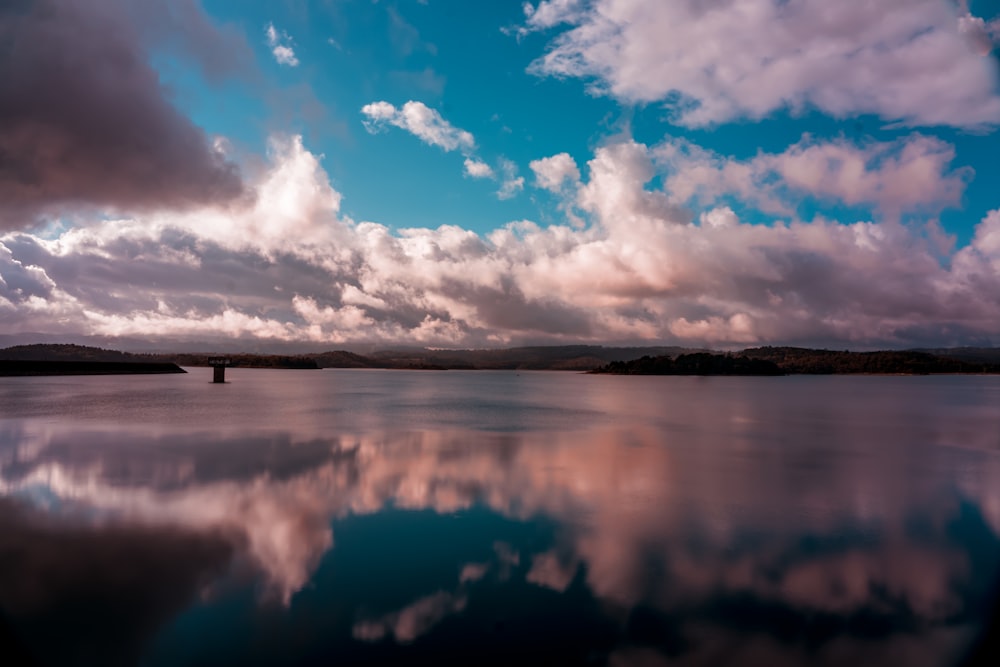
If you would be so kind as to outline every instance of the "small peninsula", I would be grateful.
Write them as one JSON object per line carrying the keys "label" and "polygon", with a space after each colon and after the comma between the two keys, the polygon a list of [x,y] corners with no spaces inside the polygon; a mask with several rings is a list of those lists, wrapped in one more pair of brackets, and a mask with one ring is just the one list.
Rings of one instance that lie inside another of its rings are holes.
{"label": "small peninsula", "polygon": [[50,360],[0,360],[0,376],[56,376],[79,375],[118,375],[186,373],[186,371],[173,363],[165,362],[83,361]]}

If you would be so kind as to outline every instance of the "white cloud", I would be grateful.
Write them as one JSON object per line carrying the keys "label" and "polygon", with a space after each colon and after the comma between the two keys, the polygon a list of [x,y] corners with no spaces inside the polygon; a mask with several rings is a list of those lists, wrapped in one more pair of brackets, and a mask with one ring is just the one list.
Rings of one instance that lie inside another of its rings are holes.
{"label": "white cloud", "polygon": [[563,152],[552,156],[532,161],[528,165],[535,174],[536,186],[554,192],[559,192],[565,182],[577,184],[580,178],[580,172],[573,158],[567,153]]}
{"label": "white cloud", "polygon": [[[641,341],[739,345],[768,342],[882,345],[954,344],[993,340],[1000,325],[1000,212],[981,220],[971,245],[946,252],[914,222],[812,219],[749,225],[720,200],[731,196],[755,206],[754,185],[774,178],[787,184],[766,194],[781,206],[807,190],[849,202],[867,201],[908,210],[943,206],[961,194],[960,177],[946,171],[950,148],[916,135],[891,145],[801,142],[781,154],[762,154],[742,164],[672,140],[653,147],[628,140],[600,147],[589,162],[573,203],[591,220],[584,228],[516,221],[483,237],[457,226],[393,231],[381,224],[348,220],[340,215],[341,194],[331,187],[319,161],[296,136],[272,142],[270,167],[256,183],[256,199],[240,207],[97,221],[45,239],[26,233],[0,235],[0,313],[6,332],[88,333],[192,340],[377,341],[480,346],[524,342]],[[517,183],[516,164],[501,161],[502,181]],[[707,168],[694,184],[681,174]],[[647,185],[656,176],[664,178],[665,192]],[[727,176],[730,161],[742,170]]]}
{"label": "white cloud", "polygon": [[465,174],[473,178],[494,178],[494,173],[491,167],[486,163],[480,160],[473,158],[466,158],[464,161]]}
{"label": "white cloud", "polygon": [[511,199],[522,191],[524,186],[524,178],[518,175],[518,169],[516,164],[512,161],[502,157],[497,161],[502,175],[501,185],[497,193],[497,197],[502,200]]}
{"label": "white cloud", "polygon": [[949,169],[956,155],[953,146],[937,138],[914,134],[892,142],[869,142],[860,146],[844,139],[817,140],[807,135],[781,153],[762,153],[743,161],[722,156],[681,139],[667,139],[652,151],[658,166],[665,171],[664,188],[675,202],[711,205],[726,195],[732,195],[766,212],[781,215],[792,215],[797,204],[807,198],[830,200],[850,206],[862,205],[876,207],[885,215],[896,217],[903,212],[921,210],[936,213],[946,207],[959,205],[967,182],[973,173],[969,168]]}
{"label": "white cloud", "polygon": [[526,2],[523,6],[527,25],[534,29],[546,29],[564,23],[577,21],[583,16],[583,0],[544,0],[536,6]]}
{"label": "white cloud", "polygon": [[1000,40],[1000,18],[996,18],[988,22],[980,17],[973,16],[970,11],[966,0],[959,0],[960,14],[958,18],[958,30],[965,37],[973,51],[982,56],[987,56],[997,45]]}
{"label": "white cloud", "polygon": [[279,64],[294,67],[299,65],[299,61],[292,47],[294,42],[287,32],[277,30],[272,23],[268,23],[265,29],[265,35],[268,47],[270,48],[275,59]]}
{"label": "white cloud", "polygon": [[399,109],[384,100],[367,104],[362,107],[361,112],[365,116],[364,125],[371,132],[376,132],[387,124],[406,130],[428,144],[437,146],[447,151],[461,150],[465,154],[475,149],[475,141],[473,135],[466,131],[455,127],[442,117],[439,112],[418,101],[410,100]]}
{"label": "white cloud", "polygon": [[[582,77],[591,81],[593,90],[632,103],[664,102],[672,109],[676,122],[688,126],[703,126],[742,118],[759,119],[784,108],[798,114],[813,108],[837,117],[869,113],[910,125],[945,125],[975,127],[1000,123],[1000,97],[996,89],[997,64],[972,52],[959,30],[953,6],[944,0],[842,0],[834,3],[826,0],[720,0],[716,2],[635,2],[631,0],[596,0],[583,8],[569,2],[544,2],[527,11],[529,30],[570,22],[571,26],[553,39],[546,54],[531,65],[530,71],[542,75]],[[983,35],[978,23],[966,18],[962,32]]]}

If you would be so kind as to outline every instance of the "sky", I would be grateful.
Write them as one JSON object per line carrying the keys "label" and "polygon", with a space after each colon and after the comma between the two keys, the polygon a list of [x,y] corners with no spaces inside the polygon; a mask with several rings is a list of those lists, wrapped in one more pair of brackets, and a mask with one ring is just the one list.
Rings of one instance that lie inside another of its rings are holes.
{"label": "sky", "polygon": [[992,0],[568,0],[469,2],[457,0],[9,0],[0,4],[0,336],[5,340],[143,340],[181,347],[225,343],[239,349],[399,344],[451,348],[573,343],[706,346],[721,349],[784,344],[857,349],[1000,344],[1000,2]]}

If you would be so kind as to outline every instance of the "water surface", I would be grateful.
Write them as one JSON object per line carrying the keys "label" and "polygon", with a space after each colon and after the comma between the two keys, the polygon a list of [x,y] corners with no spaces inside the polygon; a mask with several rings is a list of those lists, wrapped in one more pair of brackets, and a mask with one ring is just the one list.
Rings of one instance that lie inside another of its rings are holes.
{"label": "water surface", "polygon": [[0,611],[11,640],[42,665],[566,664],[611,665],[961,665],[988,623],[1000,561],[1000,378],[979,376],[714,378],[592,376],[554,372],[229,370],[227,385],[211,385],[209,368],[178,376],[0,378]]}

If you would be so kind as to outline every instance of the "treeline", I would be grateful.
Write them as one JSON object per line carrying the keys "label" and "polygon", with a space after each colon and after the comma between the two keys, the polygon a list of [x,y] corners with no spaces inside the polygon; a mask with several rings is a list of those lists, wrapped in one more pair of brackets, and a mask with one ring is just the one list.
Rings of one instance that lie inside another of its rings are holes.
{"label": "treeline", "polygon": [[70,361],[113,362],[141,361],[151,360],[144,355],[138,355],[114,350],[71,344],[32,344],[30,345],[21,345],[0,349],[0,360],[15,361]]}
{"label": "treeline", "polygon": [[680,354],[675,358],[668,356],[644,356],[635,360],[613,362],[590,372],[602,374],[641,375],[710,375],[733,376],[769,376],[784,375],[783,370],[776,364],[770,361],[752,358],[742,355],[703,353]]}
{"label": "treeline", "polygon": [[335,368],[531,370],[569,370],[621,374],[705,375],[849,374],[1000,373],[1000,351],[992,348],[961,348],[956,351],[962,358],[916,350],[900,351],[855,352],[788,347],[761,347],[725,354],[674,347],[637,348],[590,346],[545,346],[484,350],[434,350],[422,348],[408,348],[381,350],[364,355],[341,350],[299,355],[175,353],[131,353],[71,344],[18,345],[0,350],[0,360],[142,363],[174,363],[180,366],[209,366],[212,359],[227,358],[231,367],[302,369]]}
{"label": "treeline", "polygon": [[921,351],[885,351],[863,352],[820,350],[792,347],[758,347],[744,350],[741,354],[749,358],[772,362],[788,374],[905,374],[1000,373],[1000,364],[985,362],[967,361]]}
{"label": "treeline", "polygon": [[0,349],[0,359],[156,362],[171,362],[183,366],[208,366],[211,359],[226,358],[232,367],[312,369],[321,368],[436,369],[529,370],[560,370],[583,371],[591,370],[618,359],[630,360],[645,355],[676,355],[689,350],[677,347],[655,347],[639,348],[578,345],[560,346],[539,346],[500,349],[438,350],[423,348],[402,348],[378,350],[365,355],[341,350],[300,355],[191,353],[151,353],[135,354],[78,345],[38,344]]}
{"label": "treeline", "polygon": [[313,369],[319,368],[316,360],[307,356],[297,355],[273,355],[241,354],[229,355],[180,353],[182,354],[166,354],[136,355],[136,357],[168,360],[181,366],[209,366],[211,360],[226,359],[229,367],[256,368]]}
{"label": "treeline", "polygon": [[0,360],[7,361],[52,362],[111,362],[135,364],[175,364],[179,366],[210,366],[209,361],[221,357],[230,361],[229,365],[234,367],[271,368],[291,368],[314,369],[319,368],[316,360],[307,356],[242,354],[228,355],[177,353],[131,353],[94,347],[69,344],[36,344],[16,346],[0,349]]}
{"label": "treeline", "polygon": [[18,359],[10,360],[0,359],[0,376],[54,376],[77,375],[119,375],[187,373],[175,363],[148,362],[47,360],[30,360]]}

